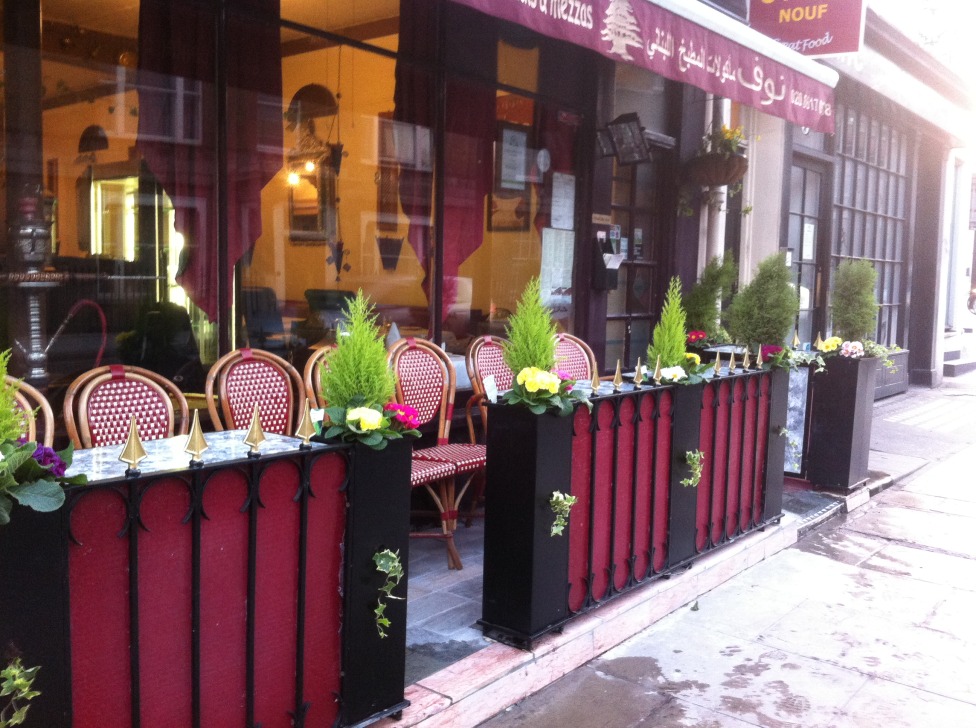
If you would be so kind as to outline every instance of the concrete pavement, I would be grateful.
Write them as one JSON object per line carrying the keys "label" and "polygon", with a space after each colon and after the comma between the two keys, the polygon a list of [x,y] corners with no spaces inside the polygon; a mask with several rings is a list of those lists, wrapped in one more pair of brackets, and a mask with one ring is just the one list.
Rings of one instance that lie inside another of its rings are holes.
{"label": "concrete pavement", "polygon": [[892,474],[893,485],[870,498],[854,499],[855,509],[810,531],[794,545],[763,560],[483,724],[485,728],[677,726],[722,727],[924,728],[946,726],[976,726],[976,481],[976,374],[969,374],[935,390],[917,389],[875,404],[871,469]]}

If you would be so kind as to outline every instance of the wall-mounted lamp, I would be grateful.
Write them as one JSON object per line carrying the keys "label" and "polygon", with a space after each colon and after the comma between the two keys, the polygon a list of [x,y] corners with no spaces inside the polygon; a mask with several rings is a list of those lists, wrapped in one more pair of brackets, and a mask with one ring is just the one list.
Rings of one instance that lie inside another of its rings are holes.
{"label": "wall-mounted lamp", "polygon": [[634,164],[650,160],[650,154],[637,113],[632,112],[623,114],[607,124],[606,130],[613,147],[613,152],[619,164]]}

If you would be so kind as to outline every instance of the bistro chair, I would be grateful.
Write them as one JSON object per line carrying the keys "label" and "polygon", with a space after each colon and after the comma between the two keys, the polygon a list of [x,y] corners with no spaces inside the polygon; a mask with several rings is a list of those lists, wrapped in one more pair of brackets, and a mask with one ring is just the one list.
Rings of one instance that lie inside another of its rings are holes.
{"label": "bistro chair", "polygon": [[599,371],[593,350],[581,339],[570,334],[561,332],[556,334],[556,369],[566,372],[571,378],[580,381],[588,381],[592,380],[594,373]]}
{"label": "bistro chair", "polygon": [[[38,390],[27,383],[8,375],[6,375],[6,386],[14,389],[14,404],[24,414],[23,425],[23,436],[30,442],[34,442],[49,447],[53,446],[54,436],[54,415],[50,404],[44,395]],[[43,441],[37,441],[38,429],[38,419],[42,427],[43,435]]]}
{"label": "bistro chair", "polygon": [[[453,542],[453,533],[456,528],[458,505],[475,474],[483,472],[485,465],[485,446],[480,444],[452,443],[448,441],[454,405],[456,375],[452,361],[439,347],[427,340],[409,337],[395,341],[389,350],[390,365],[397,377],[396,398],[399,403],[406,404],[416,409],[421,426],[436,422],[437,445],[415,449],[413,456],[416,461],[447,464],[453,467],[452,477],[443,477],[423,483],[437,506],[442,524],[442,532],[439,536],[447,542],[449,566],[460,569],[462,565]],[[453,475],[467,476],[459,492],[456,488]]]}
{"label": "bistro chair", "polygon": [[323,345],[314,351],[305,364],[303,375],[305,395],[313,407],[322,408],[327,406],[321,391],[321,376],[323,368],[328,367],[327,358],[334,349],[335,345]]}
{"label": "bistro chair", "polygon": [[[507,340],[502,337],[486,335],[472,339],[466,353],[466,365],[473,392],[466,405],[466,419],[471,442],[477,442],[473,416],[473,411],[476,406],[481,418],[482,431],[487,432],[487,396],[484,381],[486,377],[493,376],[497,390],[501,392],[511,388],[514,380],[515,374],[504,360],[504,347]],[[470,526],[479,505],[484,500],[484,477],[479,476],[475,481],[469,510],[465,522],[465,526]]]}
{"label": "bistro chair", "polygon": [[232,351],[218,359],[211,367],[206,380],[205,393],[210,417],[216,430],[235,429],[247,429],[251,422],[255,404],[259,406],[262,429],[267,432],[292,436],[302,411],[297,405],[305,390],[301,377],[292,365],[277,355],[258,349],[243,348]]}
{"label": "bistro chair", "polygon": [[504,347],[506,342],[505,338],[489,335],[485,335],[473,339],[469,345],[466,354],[466,366],[473,391],[466,406],[466,412],[469,435],[472,442],[476,441],[472,412],[474,406],[479,408],[483,430],[486,426],[487,420],[486,391],[484,381],[485,377],[493,376],[497,390],[501,392],[510,389],[514,380],[515,374],[504,360]]}
{"label": "bistro chair", "polygon": [[[183,394],[172,382],[150,370],[128,365],[109,365],[96,368],[79,376],[69,385],[64,398],[63,415],[68,435],[75,448],[87,448],[124,443],[128,435],[132,416],[135,415],[140,439],[144,441],[159,439],[187,433],[189,424],[187,403]],[[176,410],[180,416],[178,428],[176,422]]]}

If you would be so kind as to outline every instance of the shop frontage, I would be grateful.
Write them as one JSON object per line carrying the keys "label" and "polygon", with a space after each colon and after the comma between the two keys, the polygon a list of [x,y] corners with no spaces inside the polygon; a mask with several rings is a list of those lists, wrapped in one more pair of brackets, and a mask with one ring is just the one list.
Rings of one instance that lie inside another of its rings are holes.
{"label": "shop frontage", "polygon": [[[275,351],[298,365],[335,337],[345,300],[361,287],[375,303],[383,324],[395,335],[428,336],[460,359],[473,336],[501,332],[526,281],[540,275],[560,327],[590,340],[603,367],[631,362],[645,347],[669,276],[696,274],[701,237],[699,217],[678,217],[683,163],[696,154],[715,95],[733,99],[732,114],[748,107],[826,132],[833,128],[833,74],[714,10],[671,3],[499,3],[378,0],[322,6],[274,0],[215,3],[148,1],[102,11],[59,0],[4,4],[4,94],[7,251],[5,269],[7,344],[16,351],[13,371],[54,390],[82,370],[114,361],[145,366],[177,381],[185,391],[199,391],[206,368],[223,352],[244,345]],[[32,226],[51,230],[28,262],[14,233]],[[604,254],[616,255],[617,272],[607,274]]]}

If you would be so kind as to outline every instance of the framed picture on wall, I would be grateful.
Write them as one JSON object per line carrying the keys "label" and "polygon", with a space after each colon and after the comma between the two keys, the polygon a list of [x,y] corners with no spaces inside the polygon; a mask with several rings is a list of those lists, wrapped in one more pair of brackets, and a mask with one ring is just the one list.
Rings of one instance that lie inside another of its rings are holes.
{"label": "framed picture on wall", "polygon": [[525,231],[529,229],[529,222],[531,201],[531,186],[528,173],[529,168],[528,127],[501,121],[498,125],[495,148],[495,163],[494,188],[488,200],[488,229],[492,231]]}

